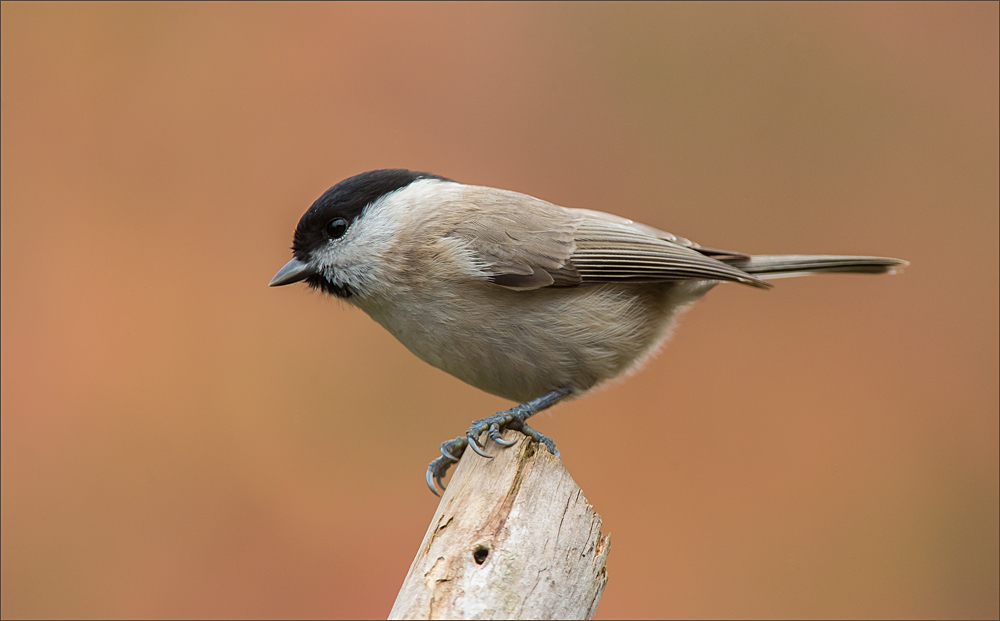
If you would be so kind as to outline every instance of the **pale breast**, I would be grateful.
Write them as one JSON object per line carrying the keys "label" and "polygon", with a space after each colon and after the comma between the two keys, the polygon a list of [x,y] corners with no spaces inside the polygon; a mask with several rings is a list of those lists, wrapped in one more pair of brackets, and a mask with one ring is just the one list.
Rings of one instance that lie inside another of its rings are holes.
{"label": "pale breast", "polygon": [[627,284],[514,291],[486,283],[472,282],[408,293],[406,308],[393,304],[386,305],[358,304],[421,359],[484,391],[522,403],[556,388],[568,387],[580,394],[635,367],[665,338],[677,310],[707,292],[715,282],[702,282]]}

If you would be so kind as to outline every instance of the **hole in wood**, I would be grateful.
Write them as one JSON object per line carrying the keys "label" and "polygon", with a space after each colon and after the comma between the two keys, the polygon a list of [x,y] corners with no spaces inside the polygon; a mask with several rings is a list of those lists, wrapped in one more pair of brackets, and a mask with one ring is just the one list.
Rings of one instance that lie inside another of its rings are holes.
{"label": "hole in wood", "polygon": [[487,558],[489,554],[489,549],[483,545],[479,545],[474,549],[473,554],[474,561],[479,565],[483,564]]}

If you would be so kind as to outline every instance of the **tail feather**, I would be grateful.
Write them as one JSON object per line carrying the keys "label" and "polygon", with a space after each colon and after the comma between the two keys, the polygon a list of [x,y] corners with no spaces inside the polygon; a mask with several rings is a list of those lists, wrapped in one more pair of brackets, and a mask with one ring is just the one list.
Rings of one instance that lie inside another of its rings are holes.
{"label": "tail feather", "polygon": [[743,271],[764,278],[778,278],[828,272],[881,274],[886,273],[895,273],[908,265],[907,261],[891,258],[864,256],[820,255],[753,255],[748,257],[739,257],[725,262]]}

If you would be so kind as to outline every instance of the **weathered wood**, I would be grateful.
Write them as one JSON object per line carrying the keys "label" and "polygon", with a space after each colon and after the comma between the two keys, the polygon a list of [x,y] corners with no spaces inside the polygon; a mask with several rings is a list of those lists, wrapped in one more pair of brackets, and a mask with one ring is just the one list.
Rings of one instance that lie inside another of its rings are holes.
{"label": "weathered wood", "polygon": [[519,441],[506,450],[490,442],[486,450],[496,458],[486,459],[466,450],[437,509],[390,613],[389,619],[591,619],[607,582],[606,560],[610,545],[610,536],[601,534],[602,522],[560,460],[519,433],[508,430],[504,439]]}

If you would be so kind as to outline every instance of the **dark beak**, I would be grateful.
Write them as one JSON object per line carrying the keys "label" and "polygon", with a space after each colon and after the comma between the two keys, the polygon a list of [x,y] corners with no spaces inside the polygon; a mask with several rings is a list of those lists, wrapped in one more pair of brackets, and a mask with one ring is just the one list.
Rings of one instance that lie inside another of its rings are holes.
{"label": "dark beak", "polygon": [[269,286],[281,286],[302,281],[315,274],[315,269],[310,265],[293,258],[278,271],[269,283]]}

